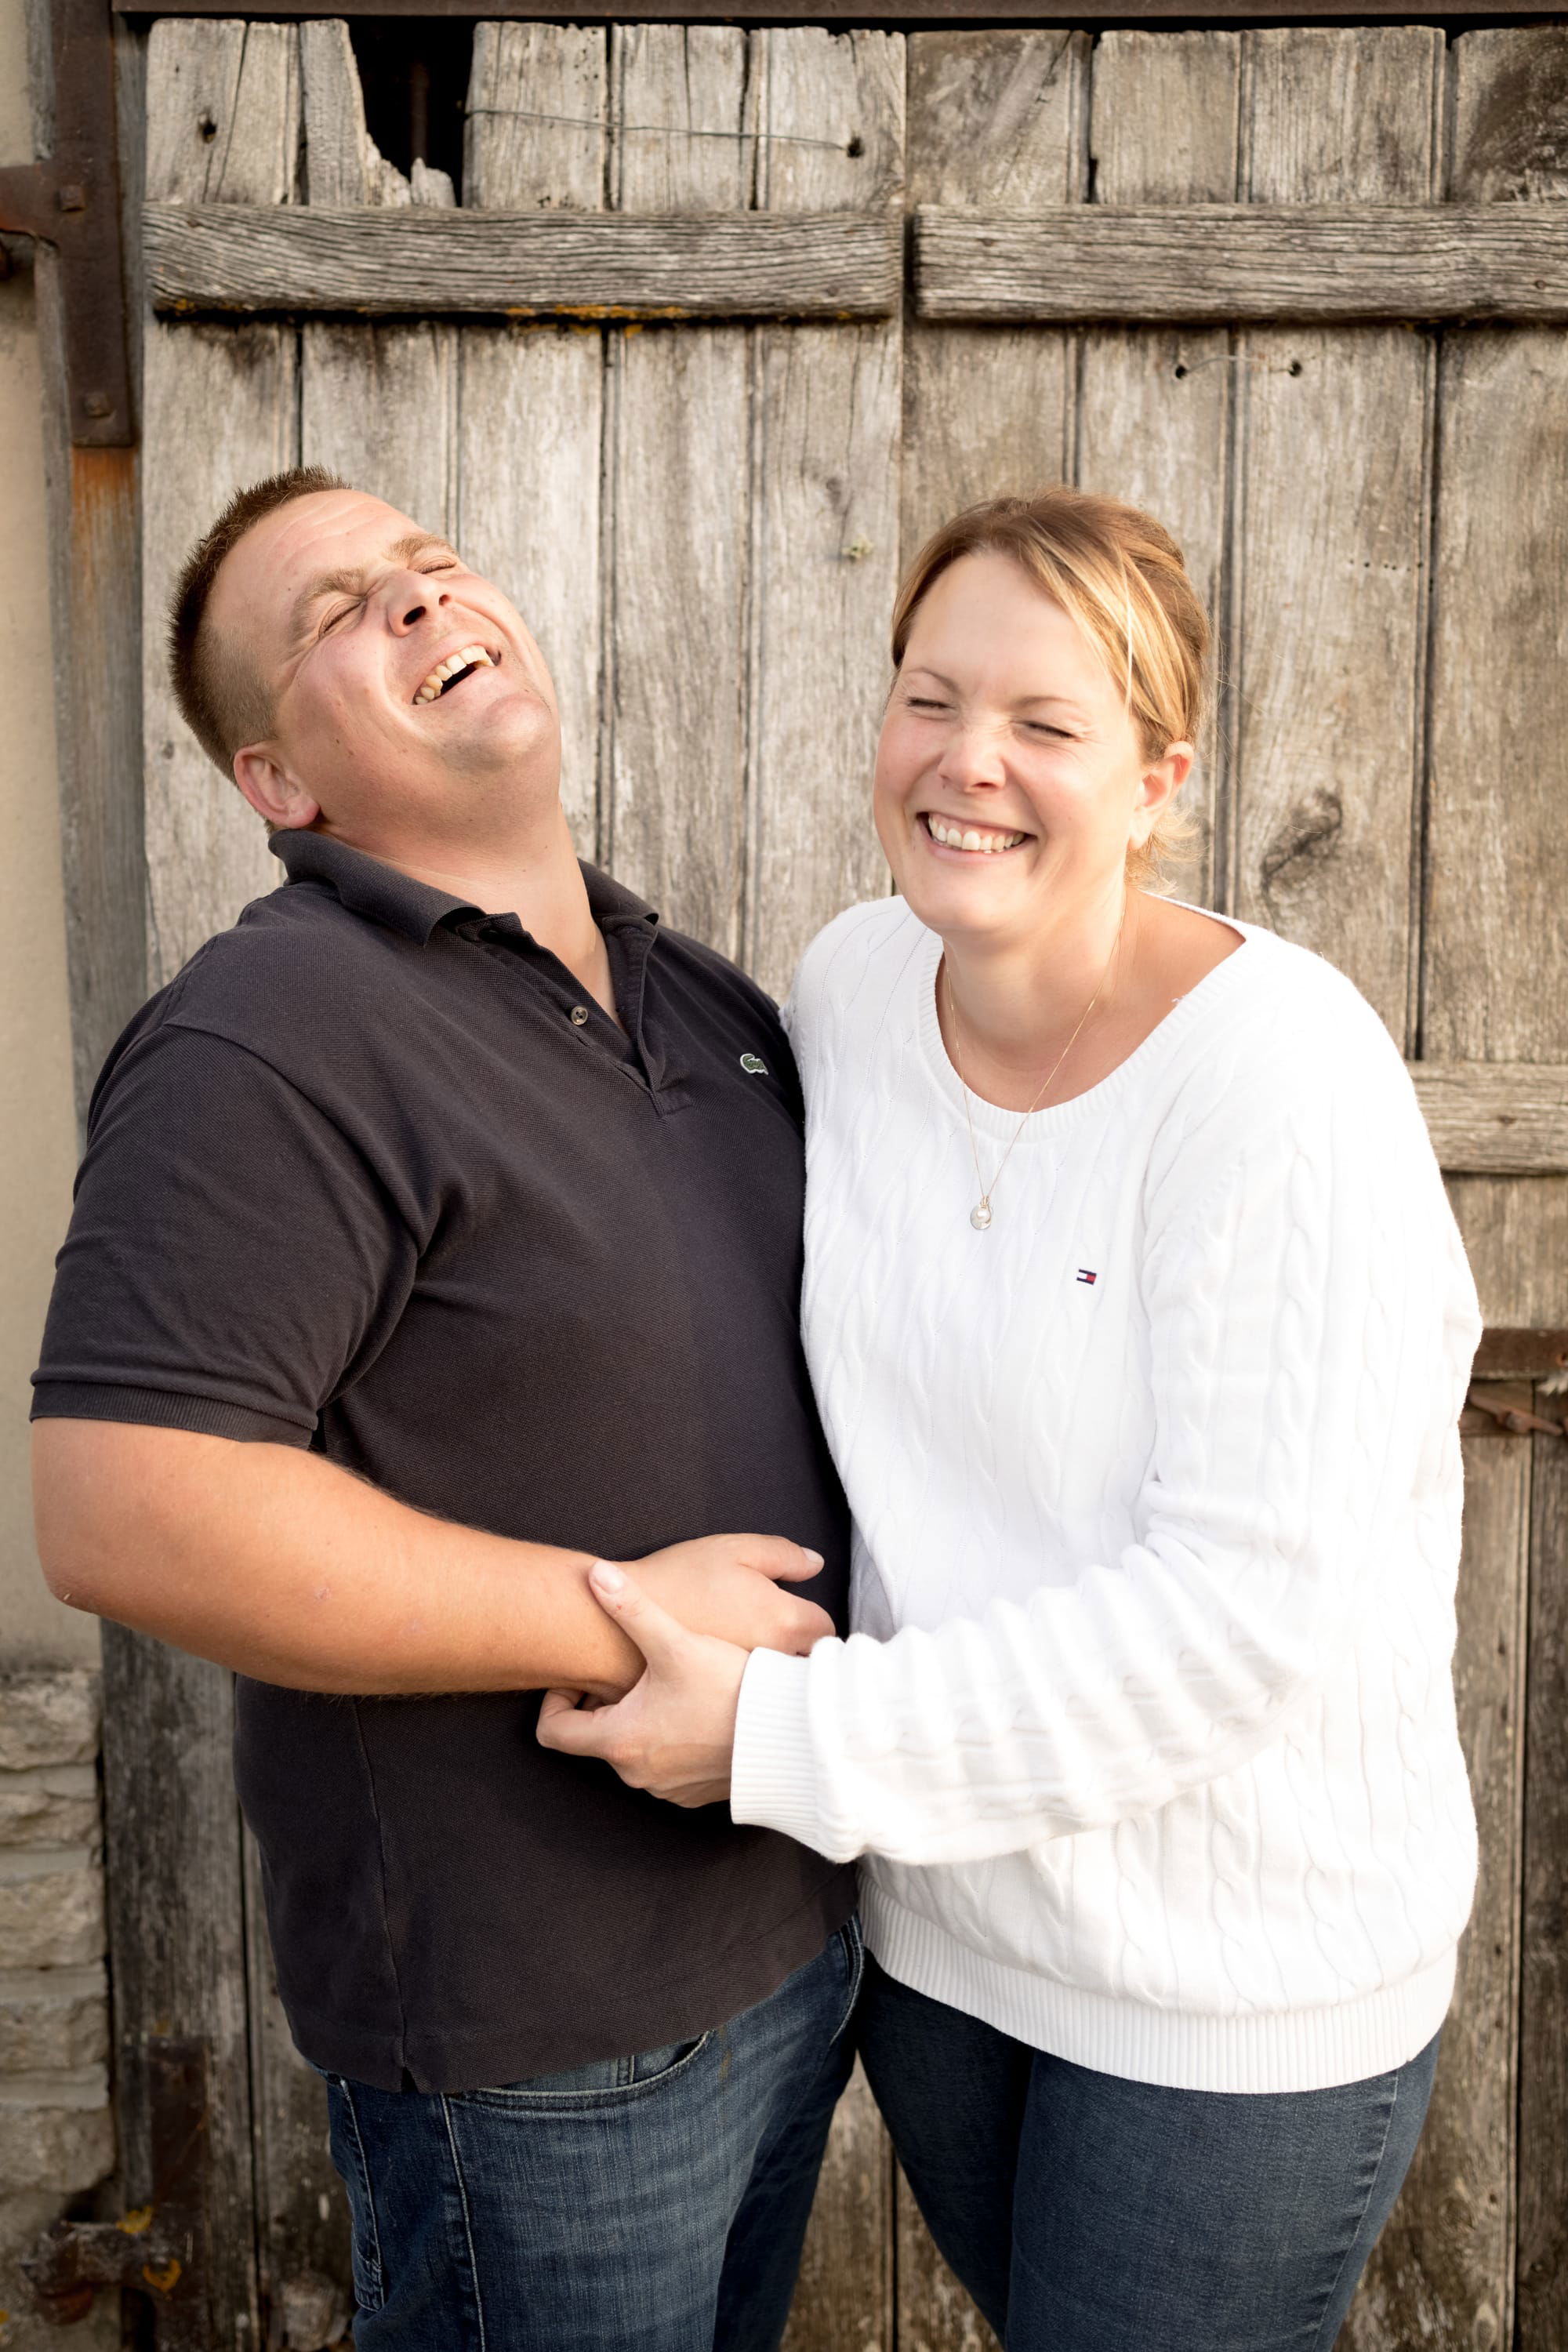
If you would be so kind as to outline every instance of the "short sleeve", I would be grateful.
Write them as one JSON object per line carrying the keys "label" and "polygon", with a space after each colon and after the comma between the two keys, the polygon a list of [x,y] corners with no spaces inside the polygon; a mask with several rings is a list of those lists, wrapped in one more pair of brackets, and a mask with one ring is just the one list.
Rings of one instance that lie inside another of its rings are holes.
{"label": "short sleeve", "polygon": [[202,1030],[171,1023],[132,1045],[108,1076],[96,1100],[70,1226],[59,1258],[35,1385],[34,1414],[166,1425],[241,1439],[309,1444],[321,1410],[372,1362],[397,1321],[416,1275],[416,1244],[362,1153],[295,1086],[247,1049]]}

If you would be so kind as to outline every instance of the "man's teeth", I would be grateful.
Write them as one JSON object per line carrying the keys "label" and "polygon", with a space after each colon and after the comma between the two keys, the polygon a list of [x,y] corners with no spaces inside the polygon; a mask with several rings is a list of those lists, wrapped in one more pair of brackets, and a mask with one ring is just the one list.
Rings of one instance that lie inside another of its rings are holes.
{"label": "man's teeth", "polygon": [[449,656],[431,671],[418,688],[415,700],[426,703],[438,698],[447,681],[461,671],[477,665],[494,666],[487,650],[479,646],[471,646]]}
{"label": "man's teeth", "polygon": [[1021,833],[996,834],[952,825],[929,814],[926,820],[931,837],[940,844],[952,848],[983,854],[996,854],[1017,845],[1027,836]]}

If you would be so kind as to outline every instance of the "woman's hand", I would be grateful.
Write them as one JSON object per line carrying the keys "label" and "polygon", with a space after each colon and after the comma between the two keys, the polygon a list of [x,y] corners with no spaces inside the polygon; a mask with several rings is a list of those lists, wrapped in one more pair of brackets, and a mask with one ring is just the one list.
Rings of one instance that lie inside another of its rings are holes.
{"label": "woman's hand", "polygon": [[609,1763],[627,1784],[689,1809],[728,1800],[736,1715],[748,1650],[689,1630],[657,1604],[623,1570],[597,1561],[589,1575],[590,1591],[647,1661],[645,1672],[623,1699],[608,1705],[584,1705],[577,1694],[555,1690],[544,1694],[536,1733],[542,1745],[570,1755],[597,1758]]}

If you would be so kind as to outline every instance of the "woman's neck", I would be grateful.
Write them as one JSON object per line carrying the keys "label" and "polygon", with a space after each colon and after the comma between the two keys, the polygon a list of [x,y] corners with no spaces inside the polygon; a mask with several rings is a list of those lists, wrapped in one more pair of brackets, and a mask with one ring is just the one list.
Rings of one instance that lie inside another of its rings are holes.
{"label": "woman's neck", "polygon": [[1092,1019],[1103,1015],[1135,960],[1140,896],[1119,884],[1089,906],[1075,908],[1026,940],[997,942],[970,938],[944,939],[943,983],[939,998],[944,1037],[952,1055],[952,1016],[956,1011],[960,1066],[983,1077],[979,1091],[994,1091],[984,1080],[1001,1080],[1010,1091],[1018,1085],[1037,1087],[1093,1005]]}

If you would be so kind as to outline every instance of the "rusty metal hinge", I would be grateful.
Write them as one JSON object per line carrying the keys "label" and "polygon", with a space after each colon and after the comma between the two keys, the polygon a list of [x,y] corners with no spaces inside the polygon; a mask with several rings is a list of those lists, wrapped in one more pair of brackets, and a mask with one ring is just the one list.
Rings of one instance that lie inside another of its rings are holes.
{"label": "rusty metal hinge", "polygon": [[55,2325],[70,2325],[86,2315],[100,2287],[134,2288],[153,2299],[158,2352],[204,2352],[212,2341],[208,2308],[208,2110],[206,2046],[203,2042],[149,2041],[146,2050],[153,2193],[150,2203],[110,2222],[57,2221],[19,2265],[42,2316]]}
{"label": "rusty metal hinge", "polygon": [[69,438],[79,446],[126,446],[135,441],[121,230],[116,128],[112,22],[107,0],[53,0],[48,14],[53,57],[56,149],[51,159],[31,164],[0,168],[0,232],[24,236],[51,249],[57,258]]}
{"label": "rusty metal hinge", "polygon": [[1547,1418],[1515,1406],[1490,1401],[1473,1385],[1467,1394],[1466,1406],[1486,1416],[1502,1431],[1515,1434],[1538,1433],[1568,1438],[1568,1421]]}

